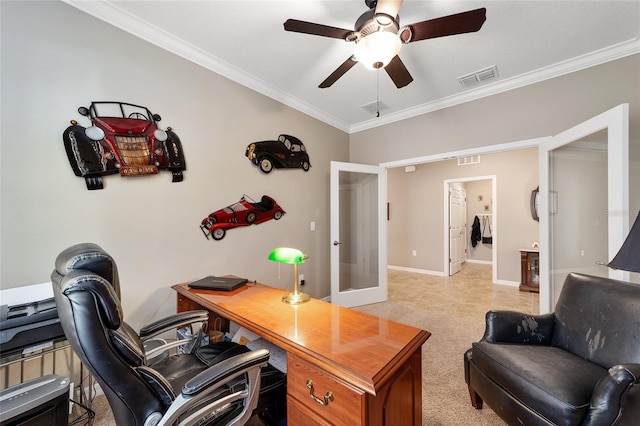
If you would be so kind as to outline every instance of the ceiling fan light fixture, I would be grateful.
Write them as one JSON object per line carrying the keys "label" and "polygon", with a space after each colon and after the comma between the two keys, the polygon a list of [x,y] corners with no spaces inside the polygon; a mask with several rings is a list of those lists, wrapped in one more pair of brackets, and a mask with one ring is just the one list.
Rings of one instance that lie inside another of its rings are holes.
{"label": "ceiling fan light fixture", "polygon": [[374,15],[375,19],[378,24],[379,25],[383,27],[387,27],[392,24],[393,24],[395,20],[394,19],[393,17],[385,13],[378,13]]}
{"label": "ceiling fan light fixture", "polygon": [[386,31],[378,31],[367,35],[359,40],[356,45],[354,51],[355,58],[369,69],[375,69],[384,68],[399,52],[402,44],[400,38],[394,33]]}

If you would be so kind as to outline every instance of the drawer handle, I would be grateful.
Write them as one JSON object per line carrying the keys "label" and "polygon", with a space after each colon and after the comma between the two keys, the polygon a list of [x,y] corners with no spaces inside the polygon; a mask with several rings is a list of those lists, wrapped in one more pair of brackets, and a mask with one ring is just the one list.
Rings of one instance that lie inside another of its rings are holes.
{"label": "drawer handle", "polygon": [[311,380],[307,380],[307,381],[306,385],[309,390],[311,399],[312,399],[319,404],[325,406],[334,401],[334,397],[331,391],[327,391],[325,395],[324,394],[324,399],[321,399],[314,395],[314,390],[313,383]]}

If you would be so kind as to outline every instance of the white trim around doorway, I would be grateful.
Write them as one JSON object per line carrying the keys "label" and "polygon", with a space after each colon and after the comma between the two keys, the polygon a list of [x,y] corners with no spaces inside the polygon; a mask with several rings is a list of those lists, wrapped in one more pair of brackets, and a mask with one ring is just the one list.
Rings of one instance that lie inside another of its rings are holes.
{"label": "white trim around doorway", "polygon": [[449,249],[450,251],[449,222],[449,185],[456,183],[460,183],[490,180],[492,189],[491,200],[492,198],[491,235],[493,236],[492,249],[492,283],[497,284],[498,256],[497,257],[498,237],[499,233],[497,227],[498,207],[497,190],[496,175],[481,176],[447,179],[444,180],[444,217],[443,222],[444,238],[443,243],[444,257],[443,269],[445,277],[449,275],[450,258]]}
{"label": "white trim around doorway", "polygon": [[[542,137],[538,138],[524,140],[461,150],[412,158],[380,163],[379,165],[385,169],[430,163],[445,160],[476,155],[483,155],[535,147],[537,148],[544,141],[548,141],[549,137]],[[520,284],[510,281],[497,279],[497,269],[496,265],[497,261],[497,245],[492,254],[493,258],[492,279],[495,284],[498,284],[511,286]],[[444,274],[448,271],[448,266],[445,266],[441,273],[434,271],[433,275]],[[388,265],[386,266],[391,269],[399,269],[399,267]],[[494,195],[497,189],[493,188]],[[448,260],[448,251],[445,257]],[[445,237],[445,241],[448,241],[448,237]],[[448,250],[448,242],[446,244]]]}

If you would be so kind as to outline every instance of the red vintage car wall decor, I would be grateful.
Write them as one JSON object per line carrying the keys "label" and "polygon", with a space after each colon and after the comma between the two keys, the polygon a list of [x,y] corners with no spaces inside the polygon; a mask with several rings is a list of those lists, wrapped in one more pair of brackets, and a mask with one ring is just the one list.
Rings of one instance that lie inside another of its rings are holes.
{"label": "red vintage car wall decor", "polygon": [[221,240],[225,235],[227,229],[232,229],[238,227],[261,223],[272,219],[279,220],[285,212],[276,202],[273,198],[263,194],[260,202],[256,202],[245,194],[244,196],[237,202],[214,212],[210,214],[202,220],[200,227],[202,231],[208,240],[210,236],[215,240]]}
{"label": "red vintage car wall decor", "polygon": [[179,182],[183,180],[183,172],[186,168],[184,155],[180,140],[169,126],[164,130],[157,125],[161,120],[160,114],[152,114],[147,107],[121,102],[92,102],[89,108],[85,107],[78,108],[79,114],[90,119],[89,127],[83,127],[75,120],[71,120],[71,125],[63,132],[63,139],[68,158],[75,175],[84,177],[88,190],[103,189],[102,176],[118,173],[122,176],[135,176],[159,173],[158,170],[169,170],[172,174],[172,182]]}

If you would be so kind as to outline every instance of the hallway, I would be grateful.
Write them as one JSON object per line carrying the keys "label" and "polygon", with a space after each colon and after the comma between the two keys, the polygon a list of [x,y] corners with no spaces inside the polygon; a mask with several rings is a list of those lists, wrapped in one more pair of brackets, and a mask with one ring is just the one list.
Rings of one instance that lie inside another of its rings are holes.
{"label": "hallway", "polygon": [[539,293],[519,292],[518,287],[491,284],[492,269],[490,265],[465,262],[459,273],[449,277],[444,277],[394,270],[388,270],[389,301],[407,303],[419,306],[428,306],[429,310],[436,312],[446,313],[457,318],[484,321],[484,315],[489,310],[513,310],[533,314],[539,313]]}

